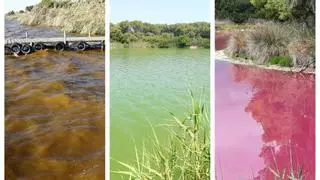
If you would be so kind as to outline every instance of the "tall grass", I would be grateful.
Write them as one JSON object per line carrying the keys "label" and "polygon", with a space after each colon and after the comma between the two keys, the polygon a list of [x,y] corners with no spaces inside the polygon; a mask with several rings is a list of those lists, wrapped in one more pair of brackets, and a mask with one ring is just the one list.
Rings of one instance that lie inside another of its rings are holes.
{"label": "tall grass", "polygon": [[173,113],[172,118],[174,126],[170,125],[168,129],[168,142],[164,143],[160,141],[152,125],[150,125],[153,133],[152,148],[147,150],[144,145],[141,149],[135,148],[135,152],[136,160],[135,164],[129,164],[118,161],[123,167],[127,168],[127,171],[111,171],[114,173],[120,174],[125,176],[129,179],[147,180],[151,179],[166,180],[174,180],[178,179],[185,180],[206,180],[210,179],[210,147],[209,118],[202,100],[197,101],[192,92],[190,92],[191,101],[191,105],[185,118],[181,119],[177,118]]}
{"label": "tall grass", "polygon": [[97,34],[101,35],[105,34],[105,10],[104,3],[100,0],[85,0],[76,2],[72,2],[71,0],[62,1],[52,0],[42,0],[39,4],[35,5],[30,12],[26,12],[21,14],[15,14],[8,17],[14,19],[15,19],[24,24],[33,26],[36,25],[48,26],[59,27],[67,32],[73,33],[86,34],[90,32],[93,36],[93,34]]}
{"label": "tall grass", "polygon": [[227,48],[226,51],[229,55],[237,57],[241,55],[242,54],[246,53],[247,42],[247,36],[246,32],[240,31],[235,31],[231,36],[228,42]]}
{"label": "tall grass", "polygon": [[281,56],[286,56],[290,57],[291,64],[295,67],[308,67],[315,68],[315,33],[313,29],[308,28],[300,23],[290,22],[284,23],[270,22],[266,22],[257,26],[253,29],[249,31],[242,32],[238,32],[234,33],[229,42],[226,51],[228,53],[232,56],[236,56],[245,54],[245,56],[250,58],[254,63],[259,64],[268,64],[270,60],[274,57]]}
{"label": "tall grass", "polygon": [[284,27],[284,25],[281,25],[277,23],[272,22],[268,22],[262,26],[257,26],[254,31],[250,32],[248,38],[247,44],[248,54],[251,58],[257,61],[257,63],[261,64],[265,63],[273,56],[282,56],[287,54],[287,46],[289,43],[292,37],[294,37],[293,34],[292,28],[288,27]]}

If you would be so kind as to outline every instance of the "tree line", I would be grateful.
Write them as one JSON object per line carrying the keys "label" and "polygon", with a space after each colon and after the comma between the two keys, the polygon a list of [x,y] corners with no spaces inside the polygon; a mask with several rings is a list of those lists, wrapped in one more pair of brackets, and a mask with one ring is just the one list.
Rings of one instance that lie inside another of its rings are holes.
{"label": "tree line", "polygon": [[216,14],[216,19],[229,19],[235,22],[243,22],[251,18],[259,18],[271,20],[282,21],[288,21],[292,20],[297,21],[305,21],[309,26],[314,26],[315,12],[315,0],[215,0]]}
{"label": "tree line", "polygon": [[150,47],[161,48],[169,48],[174,47],[183,48],[191,46],[196,46],[206,48],[210,48],[210,24],[206,22],[187,23],[169,24],[153,24],[140,21],[123,21],[117,24],[111,23],[110,28],[111,29],[110,36],[111,42],[115,42],[124,44],[128,44],[138,42],[142,42],[149,43]]}

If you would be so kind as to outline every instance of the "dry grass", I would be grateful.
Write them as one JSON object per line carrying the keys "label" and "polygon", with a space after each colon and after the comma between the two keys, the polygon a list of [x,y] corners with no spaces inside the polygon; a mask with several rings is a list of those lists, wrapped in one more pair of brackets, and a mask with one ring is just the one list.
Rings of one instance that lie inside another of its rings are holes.
{"label": "dry grass", "polygon": [[249,56],[259,64],[263,64],[267,62],[272,56],[282,56],[287,54],[287,46],[290,42],[293,34],[292,28],[286,28],[282,25],[273,22],[269,22],[257,27],[249,33],[247,44],[247,52]]}
{"label": "dry grass", "polygon": [[252,31],[247,31],[234,33],[229,42],[226,51],[229,55],[234,56],[244,55],[250,58],[254,63],[259,64],[267,64],[272,57],[285,56],[289,56],[291,59],[293,67],[311,68],[315,68],[315,35],[314,30],[311,30],[301,24],[291,22],[289,23],[283,23],[267,22],[262,24],[257,25]]}
{"label": "dry grass", "polygon": [[240,56],[238,55],[242,54],[246,53],[247,37],[246,32],[242,31],[235,31],[231,36],[228,42],[227,48],[226,49],[226,53],[232,56]]}
{"label": "dry grass", "polygon": [[67,32],[71,33],[88,34],[87,33],[105,35],[105,12],[104,3],[101,3],[100,0],[85,0],[77,3],[73,3],[65,7],[55,8],[46,8],[40,5],[41,4],[36,5],[32,11],[14,15],[11,17],[26,25],[38,25],[49,26],[60,27]]}

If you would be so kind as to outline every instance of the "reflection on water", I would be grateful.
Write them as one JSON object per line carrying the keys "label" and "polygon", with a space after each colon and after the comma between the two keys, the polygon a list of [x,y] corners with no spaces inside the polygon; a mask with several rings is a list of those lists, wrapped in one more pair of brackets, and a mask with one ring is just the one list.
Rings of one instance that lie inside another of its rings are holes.
{"label": "reflection on water", "polygon": [[216,61],[216,153],[217,159],[216,163],[218,179],[273,179],[273,175],[269,168],[277,172],[286,172],[285,176],[288,177],[291,170],[297,173],[302,171],[305,180],[313,180],[315,177],[315,76],[295,73],[286,73],[261,69],[238,65],[233,65],[224,62]]}
{"label": "reflection on water", "polygon": [[217,50],[221,50],[226,48],[227,46],[228,41],[231,33],[229,32],[217,32],[215,35],[215,49]]}
{"label": "reflection on water", "polygon": [[[104,130],[105,126],[104,115],[104,52],[99,51],[75,52],[64,52],[60,53],[47,51],[43,51],[24,56],[18,57],[6,56],[5,63],[5,139],[5,165],[6,179],[88,179],[104,179]],[[10,32],[6,26],[6,35]]]}

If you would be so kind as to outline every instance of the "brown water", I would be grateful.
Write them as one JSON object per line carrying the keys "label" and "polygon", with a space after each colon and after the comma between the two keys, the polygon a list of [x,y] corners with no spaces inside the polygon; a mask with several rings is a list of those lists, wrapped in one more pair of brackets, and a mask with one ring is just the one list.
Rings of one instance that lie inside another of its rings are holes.
{"label": "brown water", "polygon": [[[43,51],[20,57],[6,56],[5,61],[5,163],[6,179],[100,179],[104,179],[104,156],[105,129],[104,112],[104,52],[100,51],[72,52],[64,52],[60,53],[47,51]],[[10,34],[6,28],[6,37]]]}

